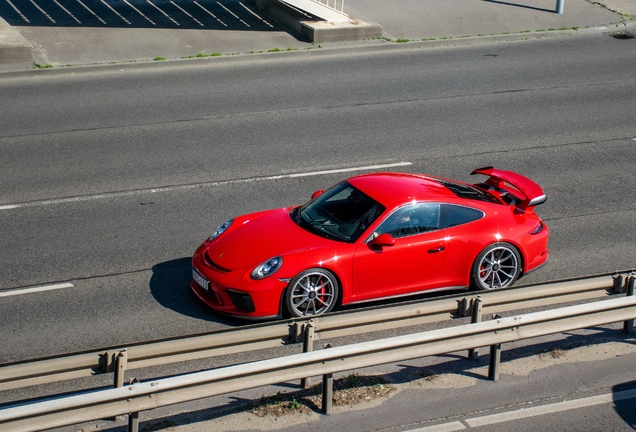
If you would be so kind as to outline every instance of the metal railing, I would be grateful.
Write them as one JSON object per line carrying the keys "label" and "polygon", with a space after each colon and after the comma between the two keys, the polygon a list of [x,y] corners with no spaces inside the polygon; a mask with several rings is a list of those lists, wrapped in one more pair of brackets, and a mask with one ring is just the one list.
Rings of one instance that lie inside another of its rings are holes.
{"label": "metal railing", "polygon": [[[313,351],[313,341],[406,327],[472,315],[472,323],[481,321],[481,314],[490,314],[589,299],[603,298],[611,294],[627,292],[631,281],[633,290],[633,270],[624,272],[501,290],[465,293],[432,300],[406,302],[391,306],[376,307],[350,312],[332,314],[308,320],[296,319],[288,322],[254,325],[235,330],[226,330],[125,346],[104,348],[88,352],[69,354],[53,358],[37,359],[0,365],[0,391],[29,386],[108,373],[113,373],[114,387],[122,387],[126,370],[251,351],[303,342],[303,352]],[[310,385],[307,379],[303,386]]]}
{"label": "metal railing", "polygon": [[344,0],[311,0],[313,1],[321,4],[336,11],[344,13]]}
{"label": "metal railing", "polygon": [[344,11],[344,0],[280,0],[296,9],[302,11],[330,22],[338,23],[351,21],[348,15]]}
{"label": "metal railing", "polygon": [[[497,380],[501,347],[503,343],[526,339],[622,321],[633,321],[636,316],[636,296],[630,295],[624,297],[482,322],[366,342],[193,373],[114,389],[98,391],[0,410],[0,430],[31,431],[63,426],[128,414],[130,431],[137,431],[139,412],[179,403],[317,375],[323,375],[323,411],[328,415],[331,411],[331,393],[334,373],[427,356],[438,355],[490,345],[489,379]],[[630,276],[627,289],[633,294],[634,278]]]}

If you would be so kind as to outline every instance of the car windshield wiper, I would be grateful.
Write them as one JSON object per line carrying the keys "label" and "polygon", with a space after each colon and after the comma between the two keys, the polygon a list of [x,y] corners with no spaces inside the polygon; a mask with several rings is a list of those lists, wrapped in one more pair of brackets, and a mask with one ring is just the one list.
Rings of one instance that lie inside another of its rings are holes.
{"label": "car windshield wiper", "polygon": [[298,211],[297,216],[298,223],[301,227],[305,226],[304,227],[320,236],[339,241],[346,241],[348,240],[335,234],[329,230],[324,227],[324,225],[335,226],[335,224],[330,220],[326,218],[325,219],[317,220],[312,219],[307,213],[303,213],[300,211]]}

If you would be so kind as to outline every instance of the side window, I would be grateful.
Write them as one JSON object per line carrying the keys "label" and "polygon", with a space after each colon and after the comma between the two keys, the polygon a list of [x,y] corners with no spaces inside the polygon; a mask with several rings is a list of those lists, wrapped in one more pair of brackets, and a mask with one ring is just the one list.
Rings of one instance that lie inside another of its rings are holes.
{"label": "side window", "polygon": [[440,228],[444,229],[478,220],[484,216],[484,213],[478,210],[466,207],[456,205],[444,204],[441,207]]}
{"label": "side window", "polygon": [[385,233],[389,233],[393,238],[398,238],[426,232],[439,229],[440,209],[440,204],[419,203],[403,206],[391,214],[378,228],[374,234],[379,235]]}

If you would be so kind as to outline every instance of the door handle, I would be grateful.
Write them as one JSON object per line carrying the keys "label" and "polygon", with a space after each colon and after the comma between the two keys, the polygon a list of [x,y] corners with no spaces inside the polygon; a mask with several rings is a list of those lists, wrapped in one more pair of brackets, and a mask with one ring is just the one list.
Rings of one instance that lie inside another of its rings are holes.
{"label": "door handle", "polygon": [[443,246],[439,246],[439,247],[431,249],[428,250],[428,253],[437,253],[442,251],[446,248]]}

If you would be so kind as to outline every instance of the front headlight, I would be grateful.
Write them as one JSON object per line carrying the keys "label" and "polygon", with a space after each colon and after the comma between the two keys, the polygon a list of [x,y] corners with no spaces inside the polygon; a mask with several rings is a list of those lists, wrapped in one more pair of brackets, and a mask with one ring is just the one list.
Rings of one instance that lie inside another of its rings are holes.
{"label": "front headlight", "polygon": [[250,275],[252,279],[259,280],[269,276],[277,271],[282,265],[283,261],[282,257],[275,257],[266,261],[258,266],[252,271]]}
{"label": "front headlight", "polygon": [[217,228],[215,232],[210,236],[209,240],[212,240],[216,238],[229,228],[233,222],[233,219],[230,219],[230,220],[226,222]]}

